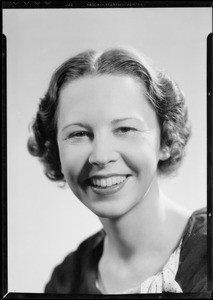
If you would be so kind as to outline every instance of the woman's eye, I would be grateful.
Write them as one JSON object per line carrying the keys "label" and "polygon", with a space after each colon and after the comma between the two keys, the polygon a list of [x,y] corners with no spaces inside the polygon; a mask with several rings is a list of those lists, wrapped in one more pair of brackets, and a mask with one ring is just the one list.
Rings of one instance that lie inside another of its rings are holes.
{"label": "woman's eye", "polygon": [[137,130],[137,129],[130,127],[121,127],[116,129],[116,133],[121,134],[130,134],[138,131]]}
{"label": "woman's eye", "polygon": [[75,132],[68,135],[67,139],[82,139],[87,137],[91,137],[90,136],[89,132],[85,131],[77,131],[79,132]]}

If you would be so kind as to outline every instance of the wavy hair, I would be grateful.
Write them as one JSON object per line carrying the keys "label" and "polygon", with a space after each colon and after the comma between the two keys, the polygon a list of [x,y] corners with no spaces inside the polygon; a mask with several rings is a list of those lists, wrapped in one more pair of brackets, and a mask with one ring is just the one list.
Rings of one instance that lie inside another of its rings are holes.
{"label": "wavy hair", "polygon": [[57,141],[57,113],[60,91],[64,85],[84,76],[92,76],[105,74],[118,75],[127,75],[135,78],[145,85],[146,91],[146,97],[153,107],[158,117],[161,133],[161,147],[166,147],[170,154],[169,158],[163,161],[159,160],[158,167],[159,174],[168,174],[175,173],[183,158],[186,145],[190,136],[191,131],[187,115],[187,109],[185,106],[185,97],[175,81],[171,78],[163,71],[154,67],[142,56],[131,50],[123,48],[113,48],[100,53],[90,50],[81,53],[65,61],[53,74],[47,91],[43,98],[40,99],[38,110],[32,125],[32,135],[28,140],[28,150],[33,156],[37,156],[44,165],[45,174],[50,179],[56,181],[66,181],[61,170],[61,166]]}

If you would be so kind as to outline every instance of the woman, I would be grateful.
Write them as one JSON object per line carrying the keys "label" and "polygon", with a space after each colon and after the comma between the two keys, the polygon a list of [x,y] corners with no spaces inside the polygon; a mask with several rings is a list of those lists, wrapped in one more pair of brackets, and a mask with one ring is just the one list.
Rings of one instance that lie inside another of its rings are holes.
{"label": "woman", "polygon": [[103,226],[103,230],[84,241],[77,250],[69,254],[61,264],[55,268],[51,278],[45,289],[45,293],[104,294],[181,292],[199,292],[206,291],[206,218],[204,209],[194,212],[189,211],[167,199],[160,191],[158,180],[160,175],[174,173],[181,163],[190,133],[184,97],[177,84],[162,71],[154,68],[141,56],[127,49],[116,48],[100,53],[93,51],[86,51],[66,61],[53,74],[47,93],[41,101],[33,126],[34,137],[29,138],[28,145],[30,153],[39,157],[44,166],[47,177],[53,180],[66,182],[79,200],[98,216]]}

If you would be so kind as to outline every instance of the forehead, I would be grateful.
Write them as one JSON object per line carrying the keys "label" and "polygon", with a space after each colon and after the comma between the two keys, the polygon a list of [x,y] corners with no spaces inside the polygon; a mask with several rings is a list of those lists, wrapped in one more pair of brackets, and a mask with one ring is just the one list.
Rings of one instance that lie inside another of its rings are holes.
{"label": "forehead", "polygon": [[60,92],[60,98],[69,93],[72,97],[77,95],[79,96],[83,96],[84,92],[94,93],[94,94],[98,95],[98,93],[103,94],[103,93],[108,95],[112,93],[110,92],[117,93],[121,93],[121,87],[127,92],[127,91],[132,93],[137,92],[140,90],[142,94],[146,90],[143,81],[129,75],[124,75],[120,74],[120,75],[101,74],[99,75],[86,75],[70,82],[65,83]]}
{"label": "forehead", "polygon": [[135,78],[125,75],[126,76],[118,75],[101,75],[99,76],[93,76],[83,77],[72,82],[66,84],[62,89],[59,96],[59,102],[58,117],[60,120],[64,120],[76,118],[85,118],[92,119],[100,117],[103,118],[109,118],[126,117],[137,114],[150,117],[155,117],[155,113],[146,96],[146,90],[144,84]]}

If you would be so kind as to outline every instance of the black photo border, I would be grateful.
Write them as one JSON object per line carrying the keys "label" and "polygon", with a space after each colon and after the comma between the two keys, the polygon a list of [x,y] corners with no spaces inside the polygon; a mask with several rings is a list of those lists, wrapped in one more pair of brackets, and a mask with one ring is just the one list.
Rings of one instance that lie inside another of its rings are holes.
{"label": "black photo border", "polygon": [[[207,103],[207,187],[207,245],[208,267],[207,271],[208,277],[208,292],[204,293],[189,293],[175,294],[171,293],[153,294],[117,295],[70,295],[54,294],[32,293],[17,293],[8,291],[8,272],[7,221],[7,134],[7,47],[7,40],[6,36],[2,34],[2,120],[2,206],[2,298],[5,299],[101,299],[169,299],[211,298],[213,287],[213,269],[212,265],[213,251],[213,242],[212,233],[213,223],[212,219],[213,183],[213,98],[212,94],[213,76],[212,77],[213,69],[212,59],[213,53],[213,38],[212,33],[209,33],[207,40],[206,70],[207,74],[207,93],[206,97]],[[2,1],[2,10],[9,9],[56,9],[65,8],[69,9],[82,8],[104,8],[102,9],[113,8],[143,7],[150,8],[155,7],[159,8],[180,7],[213,7],[213,1],[150,1],[115,1],[111,2],[105,1],[92,1]]]}

